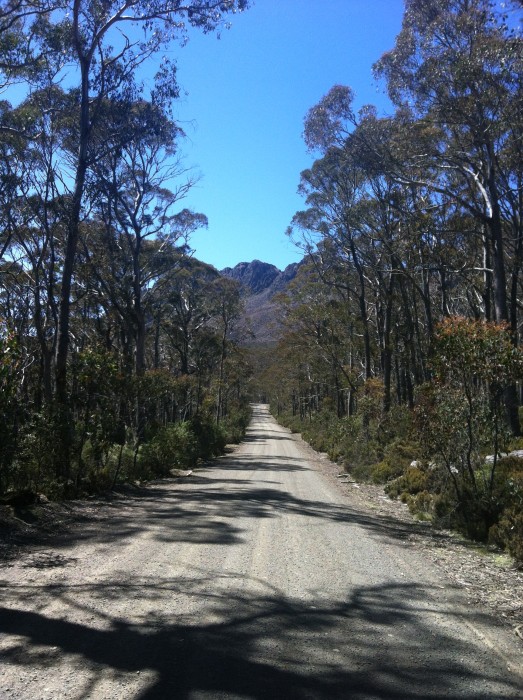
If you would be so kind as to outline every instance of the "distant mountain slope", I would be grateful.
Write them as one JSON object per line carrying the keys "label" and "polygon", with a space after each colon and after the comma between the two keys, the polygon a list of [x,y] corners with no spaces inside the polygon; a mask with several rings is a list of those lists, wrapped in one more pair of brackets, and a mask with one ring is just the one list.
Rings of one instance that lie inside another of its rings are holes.
{"label": "distant mountain slope", "polygon": [[250,294],[257,294],[262,292],[269,288],[274,281],[281,273],[275,266],[258,260],[250,262],[240,262],[233,268],[228,267],[221,271],[222,275],[233,279],[239,282],[244,288],[248,289]]}
{"label": "distant mountain slope", "polygon": [[273,299],[276,294],[284,291],[296,275],[301,263],[294,263],[288,266],[282,271],[273,265],[257,260],[250,262],[242,262],[232,268],[226,268],[219,273],[225,276],[234,279],[242,285],[245,304],[245,317],[242,324],[245,331],[249,331],[250,339],[246,340],[247,345],[262,345],[277,342],[281,332],[281,325],[278,320],[279,310]]}

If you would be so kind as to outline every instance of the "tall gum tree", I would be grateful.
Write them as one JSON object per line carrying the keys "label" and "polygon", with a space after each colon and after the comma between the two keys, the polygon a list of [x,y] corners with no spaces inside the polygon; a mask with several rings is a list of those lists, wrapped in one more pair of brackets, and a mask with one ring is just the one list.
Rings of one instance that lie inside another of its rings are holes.
{"label": "tall gum tree", "polygon": [[196,228],[207,223],[205,217],[185,210],[181,213],[174,209],[195,183],[196,177],[185,168],[177,153],[177,138],[183,134],[167,116],[161,106],[142,100],[130,103],[126,102],[113,104],[109,111],[117,120],[110,131],[114,138],[103,128],[98,138],[110,142],[105,154],[93,167],[93,203],[104,224],[107,237],[119,236],[132,268],[132,317],[130,326],[135,342],[135,370],[137,375],[143,374],[145,367],[145,297],[158,273],[153,259],[144,260],[143,245],[146,238],[160,241],[158,254],[167,246],[185,244],[187,236]]}
{"label": "tall gum tree", "polygon": [[[351,284],[346,289],[357,296],[360,316],[364,331],[365,363],[365,377],[373,376],[367,293],[367,284],[361,247],[357,243],[360,233],[351,212],[363,195],[365,187],[365,174],[351,156],[349,143],[351,134],[358,122],[353,109],[354,93],[349,86],[335,85],[306,115],[304,126],[304,140],[310,151],[320,151],[324,156],[313,164],[312,168],[302,173],[299,191],[306,199],[309,210],[295,214],[289,234],[293,229],[300,230],[306,237],[308,231],[325,240],[330,239],[329,250],[334,246],[338,251],[340,260],[346,260],[346,268],[355,269],[357,274],[356,292]],[[307,251],[312,250],[310,243]]]}
{"label": "tall gum tree", "polygon": [[424,148],[411,150],[410,161],[420,165],[429,163],[432,180],[423,183],[461,203],[489,231],[489,250],[491,256],[495,314],[498,321],[510,321],[507,287],[506,254],[507,239],[521,233],[511,230],[513,223],[503,214],[507,206],[519,206],[517,193],[514,189],[516,173],[510,172],[515,162],[509,156],[511,146],[519,143],[521,136],[521,78],[523,39],[507,27],[504,17],[494,10],[494,4],[486,0],[408,0],[402,27],[393,50],[385,54],[375,65],[376,75],[386,79],[389,95],[404,117],[402,128],[416,135],[432,133],[432,140],[411,140]]}
{"label": "tall gum tree", "polygon": [[[417,164],[430,161],[437,171],[436,178],[428,184],[436,191],[453,198],[472,214],[488,234],[485,240],[487,257],[491,262],[493,298],[496,321],[512,322],[513,341],[517,342],[516,314],[511,315],[507,282],[507,246],[513,254],[511,290],[517,294],[517,279],[521,265],[521,163],[511,156],[521,140],[522,121],[521,80],[523,37],[507,25],[507,16],[499,13],[494,2],[483,0],[408,0],[401,30],[393,50],[385,54],[375,65],[376,74],[386,79],[389,95],[398,108],[411,117],[410,126],[413,131],[432,131],[435,135],[428,150],[410,152]],[[516,386],[506,389],[506,405],[513,433],[520,434]]]}
{"label": "tall gum tree", "polygon": [[[350,158],[344,149],[332,146],[323,158],[316,161],[310,169],[302,172],[299,191],[306,199],[309,209],[294,215],[289,233],[298,232],[304,241],[306,251],[313,254],[315,242],[322,241],[328,244],[320,248],[322,256],[311,257],[319,263],[318,269],[325,282],[339,288],[343,287],[349,294],[357,299],[360,319],[363,330],[365,354],[365,378],[371,378],[373,371],[368,303],[368,286],[364,245],[361,240],[362,230],[353,213],[364,194],[365,182],[364,174]],[[333,270],[331,264],[325,266],[326,257],[337,260]]]}
{"label": "tall gum tree", "polygon": [[[111,0],[101,3],[96,0],[73,0],[48,3],[22,0],[17,3],[3,2],[0,8],[0,21],[4,31],[0,45],[0,71],[5,84],[22,75],[39,83],[67,80],[77,83],[70,90],[77,102],[73,117],[75,121],[72,131],[76,140],[69,178],[72,183],[66,219],[67,230],[62,263],[55,363],[56,397],[62,424],[68,424],[67,364],[70,340],[71,291],[74,274],[87,173],[93,162],[92,135],[100,116],[100,107],[108,97],[112,97],[128,87],[138,67],[175,40],[185,40],[188,27],[195,27],[209,33],[224,25],[226,14],[246,10],[249,0]],[[176,83],[168,61],[164,60],[158,74],[153,94],[163,99],[176,98]],[[63,434],[64,452],[63,476],[67,476],[69,434]],[[42,61],[43,56],[52,56],[53,70],[49,70],[50,61]]]}

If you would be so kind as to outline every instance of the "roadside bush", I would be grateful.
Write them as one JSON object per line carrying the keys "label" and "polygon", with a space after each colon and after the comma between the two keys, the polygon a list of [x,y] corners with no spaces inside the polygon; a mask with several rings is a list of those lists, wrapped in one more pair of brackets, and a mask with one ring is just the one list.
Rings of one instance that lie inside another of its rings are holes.
{"label": "roadside bush", "polygon": [[456,499],[448,492],[433,494],[433,522],[440,527],[452,527],[453,517],[457,507]]}
{"label": "roadside bush", "polygon": [[294,433],[300,433],[304,439],[316,450],[329,453],[329,457],[335,460],[334,452],[341,456],[341,451],[338,444],[340,437],[340,423],[344,420],[338,418],[336,414],[326,409],[324,409],[304,419],[300,419],[300,417],[282,413],[277,418],[278,421]]}
{"label": "roadside bush", "polygon": [[410,445],[414,448],[412,452],[413,460],[420,451],[417,441],[417,434],[414,427],[412,410],[408,406],[402,405],[394,405],[380,419],[377,431],[380,440],[383,444],[387,445],[396,440]]}
{"label": "roadside bush", "polygon": [[452,527],[473,540],[483,542],[487,541],[490,528],[495,524],[499,517],[499,513],[493,511],[490,501],[476,490],[465,487],[461,491],[456,510],[453,515],[452,520]]}
{"label": "roadside bush", "polygon": [[362,480],[370,480],[376,483],[386,483],[401,475],[411,462],[419,456],[420,450],[412,424],[412,413],[406,406],[394,406],[384,414],[381,407],[382,385],[378,380],[369,380],[365,383],[364,394],[359,403],[364,402],[363,416],[359,414],[347,420],[352,421],[354,428],[345,452],[347,470],[356,478]]}
{"label": "roadside bush", "polygon": [[519,562],[523,562],[523,511],[517,507],[510,507],[505,510],[498,523],[491,528],[489,532],[489,541],[505,549]]}
{"label": "roadside bush", "polygon": [[153,439],[141,446],[139,454],[140,471],[143,478],[167,476],[173,468],[186,469],[195,466],[199,455],[199,449],[198,439],[188,421],[183,423],[171,424],[159,430]]}
{"label": "roadside bush", "polygon": [[111,486],[128,481],[131,482],[138,481],[144,478],[144,468],[140,463],[134,447],[127,443],[125,444],[114,444],[109,448],[105,467],[111,473]]}
{"label": "roadside bush", "polygon": [[474,488],[467,485],[462,489],[452,521],[452,525],[475,540],[495,542],[510,551],[518,548],[518,523],[513,523],[513,516],[507,516],[511,512],[519,513],[523,512],[523,460],[516,458],[500,459],[493,474],[491,465],[486,465],[481,469],[476,471],[476,483]]}
{"label": "roadside bush", "polygon": [[410,512],[420,520],[433,520],[434,502],[434,496],[435,495],[426,490],[422,490],[414,495],[408,495],[405,500],[408,506]]}
{"label": "roadside bush", "polygon": [[337,418],[336,414],[326,408],[313,414],[309,420],[303,423],[302,428],[302,436],[313,448],[321,452],[327,452],[335,440]]}
{"label": "roadside bush", "polygon": [[221,426],[224,431],[226,443],[233,444],[238,444],[244,437],[251,418],[252,412],[249,406],[241,406],[233,410],[229,410],[226,417],[222,421]]}
{"label": "roadside bush", "polygon": [[520,377],[523,365],[523,352],[513,345],[509,330],[506,325],[461,318],[448,318],[438,326],[433,338],[432,368],[434,373],[433,381],[419,389],[417,396],[416,416],[420,439],[426,451],[426,457],[446,470],[447,480],[437,489],[443,494],[450,487],[457,506],[452,516],[453,525],[474,539],[486,540],[490,529],[499,521],[506,506],[500,470],[496,462],[485,464],[485,455],[505,452],[511,438],[504,403],[504,390]]}
{"label": "roadside bush", "polygon": [[84,479],[79,483],[78,488],[79,494],[83,491],[87,493],[97,493],[106,491],[112,488],[114,484],[114,475],[111,470],[109,465],[105,465],[107,466],[90,469]]}
{"label": "roadside bush", "polygon": [[[384,445],[379,440],[377,436],[369,425],[365,425],[361,416],[355,416],[344,419],[346,430],[341,442],[343,457],[343,462],[345,469],[351,473],[354,477],[362,480],[370,480],[371,476],[372,466],[382,460],[384,456]],[[356,477],[356,472],[360,475]]]}
{"label": "roadside bush", "polygon": [[169,425],[160,429],[154,437],[139,448],[139,461],[141,478],[160,477],[168,475],[173,468],[187,469],[195,466],[200,458],[206,460],[224,453],[226,442],[226,434],[224,428],[216,423],[211,417],[204,414],[197,414],[188,421]]}
{"label": "roadside bush", "polygon": [[430,478],[427,471],[417,466],[410,466],[406,468],[403,474],[385,486],[385,492],[392,498],[401,497],[403,494],[411,496],[427,490],[429,484]]}
{"label": "roadside bush", "polygon": [[431,486],[434,493],[448,494],[457,504],[453,517],[453,525],[473,539],[486,540],[489,529],[497,520],[503,509],[502,481],[492,464],[485,465],[485,456],[493,447],[489,442],[489,414],[488,403],[479,397],[469,399],[458,389],[439,386],[432,386],[427,388],[417,407],[418,417],[422,420],[421,441],[426,449],[426,458],[431,460],[435,466],[439,480],[434,479]]}
{"label": "roadside bush", "polygon": [[523,510],[523,459],[516,457],[507,456],[498,460],[493,480],[492,491],[493,499],[498,502],[501,508],[512,506],[520,506]]}
{"label": "roadside bush", "polygon": [[371,474],[372,481],[375,483],[385,483],[400,476],[408,471],[413,460],[419,451],[419,447],[413,443],[405,442],[402,438],[397,438],[385,447],[383,460],[372,467]]}
{"label": "roadside bush", "polygon": [[277,417],[278,422],[285,427],[289,429],[293,433],[300,433],[303,426],[299,416],[295,416],[289,413],[281,411],[279,413],[273,409],[271,405],[271,412],[273,416]]}
{"label": "roadside bush", "polygon": [[376,484],[384,484],[399,476],[403,470],[401,465],[391,463],[387,460],[382,460],[370,468],[370,477],[372,482]]}
{"label": "roadside bush", "polygon": [[196,445],[197,457],[207,460],[224,453],[226,442],[226,436],[224,428],[219,424],[217,425],[214,419],[209,415],[202,413],[198,413],[187,423],[196,440]]}
{"label": "roadside bush", "polygon": [[368,380],[361,398],[363,410],[356,415],[339,418],[334,411],[325,408],[304,420],[300,420],[299,416],[279,415],[278,421],[295,432],[301,432],[303,437],[313,448],[326,453],[332,461],[338,462],[358,481],[374,481],[378,483],[384,483],[399,475],[421,451],[412,436],[412,419],[410,410],[405,407],[396,406],[384,415],[380,407],[384,388],[379,380]]}
{"label": "roadside bush", "polygon": [[442,469],[433,464],[429,465],[418,463],[407,468],[402,475],[385,485],[385,492],[392,498],[398,498],[408,505],[410,512],[418,518],[426,519],[430,518],[435,525],[447,527],[456,526],[456,513],[459,508],[453,492],[449,485],[446,472]]}
{"label": "roadside bush", "polygon": [[498,522],[491,527],[488,534],[489,541],[507,550],[516,560],[523,561],[523,459],[512,457],[507,457],[500,460],[498,464],[494,491],[500,507],[500,514]]}
{"label": "roadside bush", "polygon": [[52,493],[61,497],[64,486],[57,477],[57,462],[59,458],[57,451],[57,437],[59,428],[51,410],[33,414],[31,421],[26,424],[21,432],[17,453],[11,467],[11,483],[16,490],[29,488],[37,492],[48,494]]}
{"label": "roadside bush", "polygon": [[13,478],[12,463],[18,447],[18,437],[21,408],[18,396],[22,371],[22,360],[20,348],[13,333],[9,332],[4,324],[0,321],[0,495],[5,492],[12,486]]}

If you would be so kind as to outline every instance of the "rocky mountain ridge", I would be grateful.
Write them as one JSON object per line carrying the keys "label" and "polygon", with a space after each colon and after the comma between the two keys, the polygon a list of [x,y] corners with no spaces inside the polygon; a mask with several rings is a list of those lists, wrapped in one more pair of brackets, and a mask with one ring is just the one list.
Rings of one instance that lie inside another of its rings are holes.
{"label": "rocky mountain ridge", "polygon": [[227,267],[220,271],[221,275],[238,281],[244,289],[244,295],[248,296],[262,294],[266,293],[270,297],[286,288],[286,287],[294,278],[301,263],[293,263],[288,265],[282,272],[274,265],[257,260],[249,262],[240,262],[234,268]]}
{"label": "rocky mountain ridge", "polygon": [[278,319],[280,313],[277,305],[274,301],[275,295],[284,291],[297,274],[299,268],[302,263],[293,263],[289,265],[282,271],[275,266],[258,260],[250,262],[241,262],[232,268],[228,267],[220,271],[221,275],[236,280],[241,286],[245,304],[245,313],[241,325],[248,338],[246,345],[263,345],[276,343],[281,333],[281,324]]}

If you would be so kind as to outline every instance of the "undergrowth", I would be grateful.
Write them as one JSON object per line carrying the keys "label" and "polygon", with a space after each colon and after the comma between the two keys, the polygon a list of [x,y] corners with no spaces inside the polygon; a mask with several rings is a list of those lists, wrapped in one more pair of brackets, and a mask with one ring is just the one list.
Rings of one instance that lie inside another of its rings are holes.
{"label": "undergrowth", "polygon": [[57,456],[54,449],[56,441],[56,427],[49,416],[36,417],[34,425],[30,426],[20,440],[20,447],[7,475],[7,486],[0,495],[0,503],[16,502],[23,496],[27,499],[30,493],[32,500],[40,493],[51,500],[67,499],[108,490],[122,483],[130,482],[135,483],[169,476],[174,470],[193,468],[198,464],[224,453],[226,444],[239,442],[243,437],[250,418],[250,409],[245,405],[236,408],[218,424],[210,411],[201,411],[188,420],[157,426],[140,440],[132,430],[123,428],[119,434],[93,430],[85,435],[81,425],[75,426],[76,446],[70,478],[60,479],[56,464]]}
{"label": "undergrowth", "polygon": [[[371,418],[366,420],[360,415],[339,418],[333,411],[323,410],[304,417],[280,413],[278,421],[295,432],[299,432],[313,448],[326,454],[357,481],[382,484],[389,497],[406,503],[415,518],[432,522],[435,526],[455,529],[477,541],[488,542],[508,551],[515,560],[523,563],[523,459],[519,457],[501,456],[493,465],[492,460],[486,460],[489,440],[476,440],[482,449],[475,453],[471,472],[458,459],[459,442],[451,429],[445,435],[447,442],[438,449],[428,441],[415,412],[396,406],[385,417],[378,412]],[[507,440],[507,450],[523,450],[523,439]]]}

